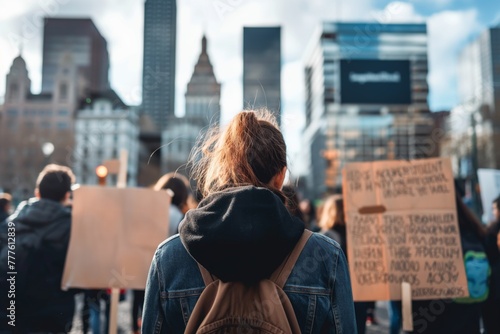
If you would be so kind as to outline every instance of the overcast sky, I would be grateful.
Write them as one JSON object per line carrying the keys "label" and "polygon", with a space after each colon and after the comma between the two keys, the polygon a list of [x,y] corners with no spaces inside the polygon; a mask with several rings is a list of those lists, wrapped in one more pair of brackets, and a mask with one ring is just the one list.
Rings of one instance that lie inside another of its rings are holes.
{"label": "overcast sky", "polygon": [[[312,34],[322,20],[363,21],[377,21],[383,23],[416,22],[427,22],[429,38],[429,60],[430,108],[435,111],[452,108],[458,101],[456,86],[456,61],[458,53],[463,46],[474,38],[484,29],[500,22],[500,9],[495,0],[418,0],[403,2],[378,0],[178,0],[177,63],[176,92],[176,114],[183,114],[185,88],[201,49],[201,38],[204,31],[208,39],[208,50],[218,81],[222,83],[222,114],[225,121],[242,108],[242,26],[282,25],[282,109],[285,132],[292,154],[297,148],[294,141],[302,127],[304,116],[304,86],[302,56]],[[39,92],[41,83],[43,16],[65,17],[91,17],[107,41],[111,62],[110,77],[111,85],[127,103],[137,105],[141,103],[141,96],[144,0],[0,0],[0,97],[5,93],[5,77],[14,59],[19,53],[19,35],[24,40],[22,54],[27,62],[33,92]]]}

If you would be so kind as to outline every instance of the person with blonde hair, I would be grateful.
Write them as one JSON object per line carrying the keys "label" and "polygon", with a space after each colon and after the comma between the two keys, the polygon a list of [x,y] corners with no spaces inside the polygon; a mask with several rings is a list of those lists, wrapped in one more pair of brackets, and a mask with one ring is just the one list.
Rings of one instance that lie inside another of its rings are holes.
{"label": "person with blonde hair", "polygon": [[[143,333],[180,333],[184,332],[199,298],[206,288],[200,266],[222,282],[234,282],[240,286],[252,287],[269,278],[286,260],[299,241],[306,240],[305,245],[284,285],[283,290],[291,303],[301,333],[356,333],[351,286],[345,258],[337,243],[319,233],[304,233],[304,223],[290,214],[285,205],[286,198],[281,191],[287,170],[286,145],[274,117],[267,111],[244,111],[237,114],[223,130],[214,132],[205,139],[197,154],[193,156],[194,166],[193,176],[203,197],[197,208],[188,211],[180,227],[180,234],[170,238],[159,246],[153,258],[147,283],[144,307]],[[231,307],[259,301],[242,299],[237,301],[225,300]],[[235,322],[241,318],[226,319]]]}
{"label": "person with blonde hair", "polygon": [[[330,195],[325,201],[323,205],[323,210],[319,222],[319,226],[321,229],[321,233],[331,238],[339,243],[345,255],[347,256],[347,237],[346,224],[343,199],[341,195]],[[368,309],[373,302],[355,302],[354,305],[358,333],[362,334],[366,332],[366,322]]]}
{"label": "person with blonde hair", "polygon": [[322,233],[331,238],[339,243],[345,255],[347,253],[346,228],[342,196],[338,195],[332,195],[326,199],[323,205],[323,210],[318,224],[320,228]]}

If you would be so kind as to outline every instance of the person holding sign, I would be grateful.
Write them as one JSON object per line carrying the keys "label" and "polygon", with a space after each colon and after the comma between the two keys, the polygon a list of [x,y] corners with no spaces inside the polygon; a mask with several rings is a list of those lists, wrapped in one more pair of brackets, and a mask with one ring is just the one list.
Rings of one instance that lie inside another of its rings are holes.
{"label": "person holding sign", "polygon": [[[172,172],[163,175],[152,188],[157,191],[170,190],[173,195],[171,199],[171,204],[169,210],[169,237],[178,233],[178,227],[185,214],[188,210],[189,187],[190,187],[188,179],[183,175],[176,172]],[[145,290],[133,290],[133,301],[131,310],[132,320],[132,324],[133,334],[140,333],[142,318],[142,310],[144,302]]]}
{"label": "person holding sign", "polygon": [[470,210],[457,195],[456,200],[457,213],[462,249],[468,283],[469,297],[454,299],[420,300],[412,302],[414,333],[422,333],[435,334],[442,333],[465,334],[480,334],[480,328],[481,309],[483,302],[488,298],[489,287],[490,266],[486,254],[486,250],[484,242],[485,231],[482,225]]}
{"label": "person holding sign", "polygon": [[[341,195],[332,195],[326,199],[319,222],[319,226],[321,229],[321,233],[329,237],[338,242],[345,254],[347,254],[347,247],[346,224],[344,210],[344,202]],[[370,302],[354,302],[358,334],[364,334],[366,331],[366,326],[367,310]]]}
{"label": "person holding sign", "polygon": [[[232,283],[236,286],[251,289],[270,277],[283,264],[299,241],[305,240],[304,247],[284,284],[284,291],[293,308],[300,332],[315,333],[326,331],[330,333],[356,333],[356,328],[350,281],[345,257],[338,244],[323,235],[304,232],[304,224],[290,214],[284,204],[285,199],[281,191],[287,167],[285,142],[274,118],[268,111],[245,111],[237,114],[223,131],[214,133],[206,139],[198,155],[194,156],[195,163],[194,176],[202,193],[203,198],[196,209],[188,211],[180,227],[180,235],[173,236],[159,246],[152,262],[147,284],[143,323],[143,333],[180,333],[185,331],[198,301],[205,289],[206,276],[216,277],[221,284]],[[273,310],[282,305],[280,300],[271,300],[273,296],[269,296],[269,300],[260,300],[264,309]],[[224,300],[232,310],[242,304],[257,302],[244,299],[234,301]],[[211,273],[202,277],[199,265]]]}
{"label": "person holding sign", "polygon": [[500,333],[500,322],[498,318],[500,311],[500,196],[493,200],[492,206],[493,216],[495,220],[488,226],[487,231],[486,242],[488,250],[488,259],[490,262],[492,271],[491,275],[490,290],[489,296],[483,307],[483,321],[486,332],[486,334],[496,333]]}

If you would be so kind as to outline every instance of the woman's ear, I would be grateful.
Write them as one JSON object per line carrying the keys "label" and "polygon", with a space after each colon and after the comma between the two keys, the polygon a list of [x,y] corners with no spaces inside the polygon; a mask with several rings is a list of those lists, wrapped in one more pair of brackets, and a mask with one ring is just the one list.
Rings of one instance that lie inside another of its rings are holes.
{"label": "woman's ear", "polygon": [[270,182],[270,184],[273,188],[281,190],[283,186],[286,174],[287,169],[286,166],[274,176],[273,177]]}

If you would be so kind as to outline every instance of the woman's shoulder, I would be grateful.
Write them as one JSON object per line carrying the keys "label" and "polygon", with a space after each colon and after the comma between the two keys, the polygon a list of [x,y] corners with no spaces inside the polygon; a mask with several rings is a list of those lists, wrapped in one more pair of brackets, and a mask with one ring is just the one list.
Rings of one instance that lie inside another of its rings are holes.
{"label": "woman's shoulder", "polygon": [[328,249],[329,247],[332,251],[336,252],[341,251],[341,247],[339,243],[338,242],[327,235],[322,233],[318,233],[316,232],[312,234],[311,239],[312,240],[314,244],[324,247]]}
{"label": "woman's shoulder", "polygon": [[180,240],[179,234],[174,234],[176,235],[171,236],[158,245],[155,255],[156,259],[162,262],[166,262],[170,260],[176,260],[181,261],[187,258],[192,259],[182,243],[181,238]]}
{"label": "woman's shoulder", "polygon": [[197,263],[186,250],[178,234],[176,234],[163,241],[158,247],[155,254],[156,269],[163,285],[164,289],[168,291],[178,291],[204,287],[203,280]]}
{"label": "woman's shoulder", "polygon": [[332,287],[331,285],[336,279],[339,268],[345,268],[345,260],[342,255],[342,250],[337,242],[319,233],[313,233],[306,244],[287,282],[288,288],[284,290],[290,289],[290,286],[300,286],[303,291],[308,291],[314,286],[314,291],[323,291],[328,294]]}
{"label": "woman's shoulder", "polygon": [[304,247],[303,254],[307,257],[313,256],[314,258],[321,259],[325,261],[332,261],[337,262],[339,258],[343,258],[342,257],[343,252],[338,242],[320,233],[313,233],[308,242]]}

